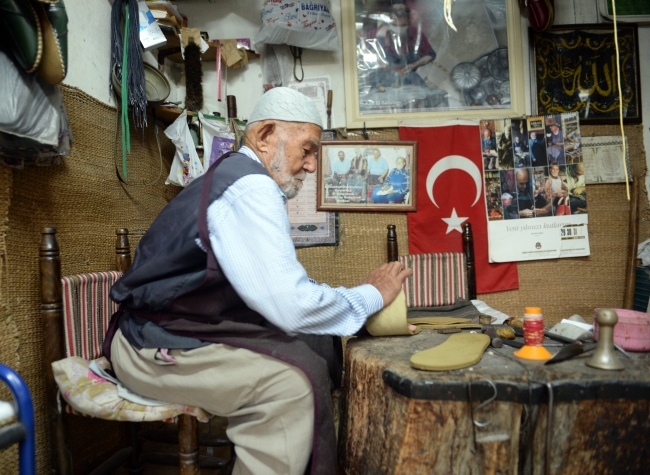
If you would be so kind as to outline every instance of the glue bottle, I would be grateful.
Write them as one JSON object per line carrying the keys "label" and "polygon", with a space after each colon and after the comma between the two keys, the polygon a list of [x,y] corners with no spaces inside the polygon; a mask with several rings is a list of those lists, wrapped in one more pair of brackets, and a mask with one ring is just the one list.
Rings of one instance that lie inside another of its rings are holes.
{"label": "glue bottle", "polygon": [[544,338],[544,324],[542,311],[540,307],[525,307],[523,329],[524,337],[524,346],[513,354],[516,356],[523,359],[542,361],[550,359],[553,355],[543,346]]}

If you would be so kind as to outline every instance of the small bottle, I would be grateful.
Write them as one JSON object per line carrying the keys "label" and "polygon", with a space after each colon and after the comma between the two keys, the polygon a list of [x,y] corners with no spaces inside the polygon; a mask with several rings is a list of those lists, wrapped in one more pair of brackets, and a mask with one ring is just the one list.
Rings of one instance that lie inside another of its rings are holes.
{"label": "small bottle", "polygon": [[523,327],[524,339],[524,346],[520,349],[514,352],[514,356],[524,359],[539,361],[546,361],[552,357],[551,353],[543,346],[544,338],[544,324],[542,310],[538,307],[525,307]]}
{"label": "small bottle", "polygon": [[544,324],[542,311],[540,307],[526,307],[525,309],[523,326],[524,340],[525,345],[532,346],[543,346],[544,340]]}

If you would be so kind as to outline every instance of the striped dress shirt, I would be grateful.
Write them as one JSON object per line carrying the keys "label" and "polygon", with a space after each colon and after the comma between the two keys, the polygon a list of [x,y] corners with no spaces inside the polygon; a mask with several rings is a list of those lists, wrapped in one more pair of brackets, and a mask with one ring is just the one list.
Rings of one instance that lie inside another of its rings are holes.
{"label": "striped dress shirt", "polygon": [[[269,321],[290,335],[303,334],[323,334],[345,336],[355,334],[362,326],[368,317],[383,307],[383,297],[374,286],[367,284],[351,288],[332,288],[325,284],[319,284],[308,277],[306,271],[297,259],[295,249],[290,236],[290,226],[285,204],[286,198],[274,180],[264,175],[248,175],[235,182],[208,208],[208,228],[212,249],[226,277],[248,307],[258,312]],[[259,158],[248,147],[242,147],[239,152],[260,163]]]}

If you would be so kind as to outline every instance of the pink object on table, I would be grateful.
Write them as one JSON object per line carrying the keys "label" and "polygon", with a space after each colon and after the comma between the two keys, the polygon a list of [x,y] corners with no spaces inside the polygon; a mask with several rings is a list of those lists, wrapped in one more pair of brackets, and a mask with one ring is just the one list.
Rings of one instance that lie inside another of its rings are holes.
{"label": "pink object on table", "polygon": [[[624,349],[631,351],[650,351],[650,314],[633,310],[613,308],[613,310],[618,314],[618,322],[614,327],[614,342]],[[598,307],[594,312],[594,338],[598,341],[599,327],[595,317],[600,309]]]}

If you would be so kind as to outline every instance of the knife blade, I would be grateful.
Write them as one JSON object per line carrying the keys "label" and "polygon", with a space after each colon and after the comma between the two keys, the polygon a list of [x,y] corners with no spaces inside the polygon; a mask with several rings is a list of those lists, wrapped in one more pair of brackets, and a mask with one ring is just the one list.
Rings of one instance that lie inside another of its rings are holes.
{"label": "knife blade", "polygon": [[584,344],[579,341],[575,341],[572,343],[568,344],[562,348],[550,359],[544,363],[545,365],[552,364],[567,360],[573,357],[588,351],[590,351],[596,347],[596,343],[590,344]]}

